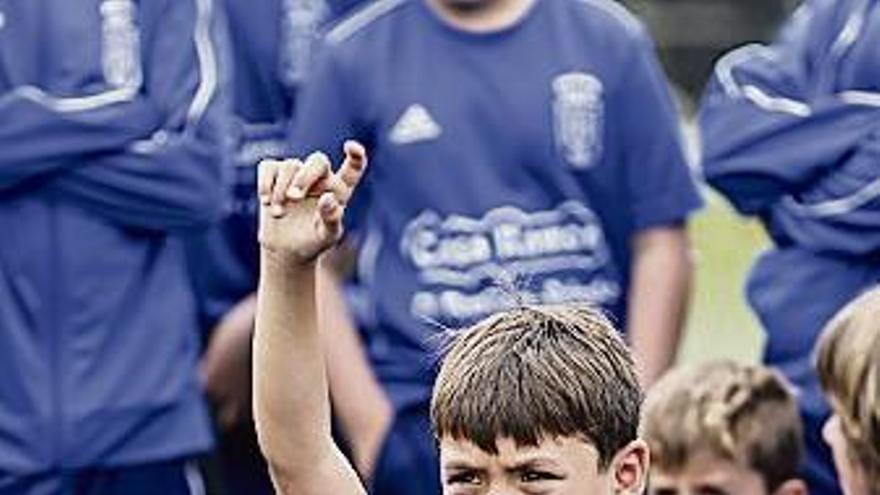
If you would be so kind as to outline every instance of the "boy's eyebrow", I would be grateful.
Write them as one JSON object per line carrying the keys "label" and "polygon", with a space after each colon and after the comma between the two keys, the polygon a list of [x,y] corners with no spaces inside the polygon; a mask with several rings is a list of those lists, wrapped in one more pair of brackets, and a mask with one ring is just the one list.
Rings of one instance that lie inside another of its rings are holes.
{"label": "boy's eyebrow", "polygon": [[483,471],[486,470],[482,467],[476,466],[465,461],[458,460],[454,460],[448,462],[444,464],[444,469],[452,471]]}
{"label": "boy's eyebrow", "polygon": [[533,457],[520,460],[511,466],[505,468],[505,472],[519,472],[531,469],[540,468],[552,468],[559,467],[558,461],[550,457],[535,456]]}

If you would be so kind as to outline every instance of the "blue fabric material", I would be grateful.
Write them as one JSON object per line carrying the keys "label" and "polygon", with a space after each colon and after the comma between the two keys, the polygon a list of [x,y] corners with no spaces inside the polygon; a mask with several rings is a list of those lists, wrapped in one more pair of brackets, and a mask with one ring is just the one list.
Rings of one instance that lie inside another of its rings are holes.
{"label": "blue fabric material", "polygon": [[298,155],[317,149],[331,151],[338,161],[344,139],[359,138],[371,152],[371,167],[350,214],[352,231],[361,238],[359,276],[368,298],[362,324],[366,327],[371,361],[397,408],[427,400],[434,375],[434,364],[444,327],[456,328],[517,302],[497,284],[519,285],[525,299],[545,302],[588,301],[599,304],[623,326],[633,234],[642,229],[681,222],[701,203],[680,150],[677,118],[651,44],[642,27],[616,4],[602,0],[541,0],[513,27],[481,35],[460,31],[442,22],[423,0],[382,0],[363,9],[330,32],[311,80],[306,85],[293,138]]}
{"label": "blue fabric material", "polygon": [[5,22],[0,30],[0,228],[7,236],[0,246],[0,453],[0,476],[24,476],[60,469],[127,465],[182,457],[210,448],[211,433],[196,374],[198,346],[196,307],[187,271],[181,235],[206,226],[217,218],[221,207],[227,119],[225,100],[224,48],[219,17],[208,0],[142,2],[81,0],[75,2],[40,0],[0,4]]}
{"label": "blue fabric material", "polygon": [[516,25],[495,33],[476,34],[459,31],[440,21],[423,0],[379,0],[331,30],[304,92],[292,137],[297,155],[323,149],[338,160],[344,139],[362,140],[371,154],[370,170],[347,215],[359,247],[358,286],[348,292],[361,295],[356,313],[366,338],[369,358],[397,413],[375,476],[373,492],[378,495],[439,493],[436,448],[430,434],[427,407],[440,347],[448,329],[460,327],[518,302],[505,285],[530,302],[588,301],[601,305],[623,326],[631,256],[630,241],[638,230],[681,222],[701,204],[680,150],[675,112],[651,44],[641,26],[615,3],[605,1],[542,0]]}
{"label": "blue fabric material", "polygon": [[189,241],[191,268],[199,296],[203,329],[210,330],[227,311],[256,289],[257,269],[257,235],[256,166],[261,159],[288,156],[287,125],[296,109],[297,91],[310,72],[315,45],[326,28],[364,0],[262,0],[255,2],[225,0],[234,62],[234,111],[235,158],[231,163],[233,170],[228,176],[227,192],[222,223]]}
{"label": "blue fabric material", "polygon": [[154,495],[158,493],[164,495],[200,495],[205,492],[199,490],[204,488],[193,464],[178,460],[168,462],[148,464],[115,469],[98,469],[51,473],[21,477],[5,478],[0,475],[0,495]]}
{"label": "blue fabric material", "polygon": [[707,182],[721,192],[741,213],[761,218],[776,246],[760,258],[752,270],[748,286],[748,298],[768,334],[765,362],[778,367],[800,388],[802,412],[808,423],[809,460],[806,472],[815,493],[838,493],[830,458],[820,439],[821,424],[828,413],[812,365],[813,348],[820,330],[837,310],[880,279],[880,170],[878,164],[880,94],[876,92],[880,71],[876,61],[880,53],[880,10],[875,0],[812,0],[804,4],[772,46],[749,46],[721,58],[706,94],[701,114],[704,149],[703,168]]}
{"label": "blue fabric material", "polygon": [[402,410],[397,413],[379,454],[373,476],[370,493],[377,495],[433,495],[442,493],[440,478],[438,450],[430,428],[428,404],[421,404],[415,407]]}

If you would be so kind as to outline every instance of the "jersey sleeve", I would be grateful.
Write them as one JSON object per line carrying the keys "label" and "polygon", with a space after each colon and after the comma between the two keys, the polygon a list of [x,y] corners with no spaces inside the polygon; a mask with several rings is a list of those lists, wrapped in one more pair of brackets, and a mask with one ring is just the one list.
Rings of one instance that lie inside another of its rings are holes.
{"label": "jersey sleeve", "polygon": [[620,141],[616,146],[621,149],[626,171],[626,184],[634,228],[638,230],[680,223],[703,204],[683,154],[680,125],[664,75],[656,58],[653,45],[643,33],[635,41],[622,72],[621,80],[612,96],[612,104],[619,113],[615,137]]}
{"label": "jersey sleeve", "polygon": [[208,224],[219,216],[225,192],[224,170],[231,155],[229,130],[228,81],[226,34],[222,16],[211,0],[167,1],[152,24],[154,42],[147,55],[146,92],[163,117],[162,124],[157,131],[117,152],[107,152],[91,155],[85,164],[59,175],[51,184],[63,200],[75,203],[112,222],[126,226],[155,230],[173,230]]}

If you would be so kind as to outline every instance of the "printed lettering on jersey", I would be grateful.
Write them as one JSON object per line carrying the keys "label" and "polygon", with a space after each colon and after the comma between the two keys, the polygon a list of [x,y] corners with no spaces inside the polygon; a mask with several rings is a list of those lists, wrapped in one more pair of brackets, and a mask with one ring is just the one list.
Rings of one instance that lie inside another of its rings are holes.
{"label": "printed lettering on jersey", "polygon": [[319,37],[320,27],[330,14],[329,7],[325,0],[283,0],[282,4],[279,73],[281,80],[288,85],[294,86],[303,82],[308,75],[312,62],[314,46]]}
{"label": "printed lettering on jersey", "polygon": [[521,302],[551,304],[577,301],[606,306],[614,305],[622,295],[618,272],[612,260],[603,230],[595,213],[581,202],[568,201],[551,210],[531,212],[509,206],[493,209],[479,219],[455,215],[444,217],[433,211],[426,211],[410,222],[404,232],[400,247],[404,258],[416,267],[420,286],[409,303],[413,316],[452,325],[468,323]]}
{"label": "printed lettering on jersey", "polygon": [[104,78],[108,85],[115,88],[138,88],[142,82],[142,75],[140,36],[136,21],[137,13],[137,8],[132,0],[104,0],[100,7],[100,12],[102,19],[102,66]]}
{"label": "printed lettering on jersey", "polygon": [[560,75],[552,81],[554,130],[557,143],[565,159],[572,167],[579,169],[590,168],[599,162],[603,149],[604,106],[603,95],[603,86],[600,80],[594,76],[581,72],[573,72]]}

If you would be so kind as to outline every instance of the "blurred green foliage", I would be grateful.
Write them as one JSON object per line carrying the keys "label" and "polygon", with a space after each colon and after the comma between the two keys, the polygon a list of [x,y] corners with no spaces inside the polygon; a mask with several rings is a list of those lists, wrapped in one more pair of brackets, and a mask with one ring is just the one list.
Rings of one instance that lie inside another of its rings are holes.
{"label": "blurred green foliage", "polygon": [[696,273],[689,322],[681,354],[681,362],[695,362],[721,358],[729,358],[744,362],[755,362],[759,359],[763,338],[760,326],[747,306],[744,296],[744,287],[749,268],[755,256],[767,246],[767,240],[760,225],[754,221],[748,221],[737,216],[724,201],[714,194],[707,194],[707,206],[691,223],[691,237],[696,265]]}

